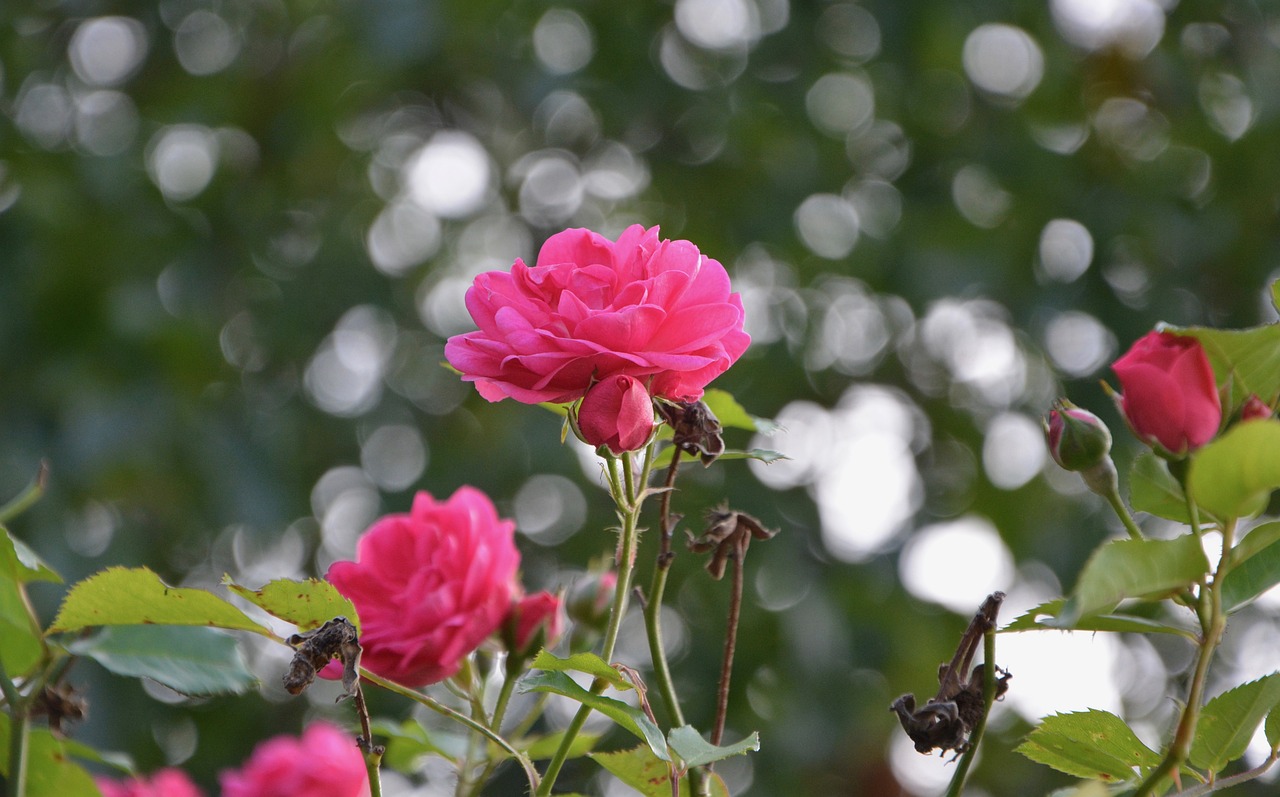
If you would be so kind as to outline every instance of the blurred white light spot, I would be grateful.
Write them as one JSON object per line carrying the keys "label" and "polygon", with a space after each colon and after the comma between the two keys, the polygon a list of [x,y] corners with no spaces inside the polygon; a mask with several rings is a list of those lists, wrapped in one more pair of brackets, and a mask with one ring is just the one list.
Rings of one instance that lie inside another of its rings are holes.
{"label": "blurred white light spot", "polygon": [[1200,22],[1192,22],[1183,28],[1180,38],[1180,43],[1184,52],[1189,55],[1201,58],[1212,58],[1231,41],[1231,34],[1227,28],[1218,23]]}
{"label": "blurred white light spot", "polygon": [[818,128],[824,132],[841,137],[865,125],[873,118],[875,109],[875,97],[872,85],[864,75],[844,72],[837,72],[823,75],[806,92],[805,103],[809,117]]}
{"label": "blurred white light spot", "polygon": [[1100,105],[1093,118],[1093,124],[1105,142],[1138,161],[1152,161],[1168,148],[1170,124],[1164,115],[1152,109],[1140,100],[1127,97],[1111,97]]}
{"label": "blurred white light spot", "polygon": [[970,515],[951,521],[926,526],[912,533],[904,546],[899,563],[901,581],[906,589],[919,599],[939,604],[959,614],[971,614],[992,591],[1009,589],[1014,573],[1013,558],[993,524],[985,518]]}
{"label": "blurred white light spot", "polygon": [[960,301],[948,299],[939,301],[930,307],[920,326],[921,339],[930,355],[944,364],[954,380],[975,390],[990,407],[1007,407],[1021,394],[1026,384],[1026,362],[1009,327],[1002,319],[1003,308],[992,302],[982,300]]}
{"label": "blurred white light spot", "polygon": [[379,488],[389,491],[405,490],[420,478],[428,462],[428,448],[416,428],[399,424],[379,427],[361,445],[361,464],[366,474]]}
{"label": "blurred white light spot", "polygon": [[436,253],[441,243],[441,226],[436,217],[415,202],[394,201],[383,210],[374,221],[366,238],[366,249],[374,266],[380,271],[390,276],[401,276]]}
{"label": "blurred white light spot", "polygon": [[912,740],[904,733],[892,732],[889,741],[888,762],[895,778],[901,785],[907,794],[919,795],[930,794],[942,794],[951,780],[954,767],[945,766],[945,757],[930,755],[923,755],[915,750]]}
{"label": "blurred white light spot", "polygon": [[194,11],[183,19],[174,32],[174,47],[177,58],[182,67],[192,75],[203,76],[215,74],[230,65],[239,54],[241,46],[240,37],[223,17],[211,11],[201,9]]}
{"label": "blurred white light spot", "polygon": [[647,164],[624,145],[613,142],[607,142],[587,156],[583,165],[585,190],[591,195],[609,201],[617,201],[637,195],[648,186],[650,178]]}
{"label": "blurred white light spot", "polygon": [[1166,22],[1164,9],[1154,0],[1051,0],[1050,6],[1054,21],[1063,37],[1069,42],[1085,49],[1098,50],[1114,46],[1130,58],[1143,58],[1158,44],[1164,32]]}
{"label": "blurred white light spot", "polygon": [[1075,152],[1087,141],[1090,131],[1088,126],[1083,124],[1038,125],[1034,123],[1031,127],[1032,136],[1042,148],[1061,155],[1068,155]]}
{"label": "blurred white light spot", "polygon": [[674,12],[676,26],[682,35],[692,43],[700,47],[713,50],[724,50],[744,47],[753,43],[760,36],[760,21],[755,4],[749,0],[677,0]]}
{"label": "blurred white light spot", "polygon": [[587,507],[586,499],[576,483],[562,476],[550,474],[533,475],[520,489],[514,498],[514,512],[518,530],[540,545],[549,546],[559,544],[571,536],[581,528],[586,519]]}
{"label": "blurred white light spot", "polygon": [[328,564],[337,559],[354,559],[357,538],[379,516],[381,505],[378,492],[361,467],[344,466],[331,469],[321,476],[311,492],[311,511],[320,524],[324,551],[329,561],[320,563],[320,569],[326,569]]}
{"label": "blurred white light spot", "polygon": [[803,201],[794,214],[794,223],[801,240],[810,251],[823,258],[838,260],[848,256],[856,244],[859,233],[859,218],[852,205],[841,197],[833,194],[819,193],[810,196]]}
{"label": "blurred white light spot", "polygon": [[140,125],[139,113],[131,98],[122,92],[110,90],[101,90],[87,93],[76,97],[75,131],[77,144],[91,154],[102,156],[114,155],[124,151],[132,144]]}
{"label": "blurred white light spot", "polygon": [[837,54],[859,63],[864,62],[878,54],[881,44],[881,30],[874,16],[861,6],[852,4],[838,4],[830,7],[823,13],[816,27],[818,37]]}
{"label": "blurred white light spot", "polygon": [[69,93],[63,86],[52,83],[44,83],[33,77],[23,83],[16,104],[15,123],[25,136],[43,148],[53,149],[63,144],[72,127],[74,107]]}
{"label": "blurred white light spot", "polygon": [[565,153],[543,153],[530,156],[530,162],[522,165],[526,169],[518,197],[521,216],[535,226],[549,226],[565,222],[581,207],[585,192],[583,180],[577,164]]}
{"label": "blurred white light spot", "polygon": [[1201,106],[1207,114],[1211,125],[1230,141],[1235,141],[1247,132],[1254,120],[1254,109],[1252,101],[1247,94],[1242,80],[1226,72],[1203,76],[1199,85],[1199,98]]}
{"label": "blurred white light spot", "polygon": [[900,192],[891,183],[877,179],[868,179],[860,182],[845,191],[845,198],[854,208],[860,223],[860,230],[873,238],[885,239],[901,221],[903,200]]}
{"label": "blurred white light spot", "polygon": [[824,306],[820,333],[812,337],[810,347],[806,354],[805,365],[807,370],[816,371],[835,366],[843,373],[861,375],[869,372],[879,360],[890,340],[891,334],[888,321],[875,298],[869,295],[861,284],[851,280],[831,280],[818,287],[821,292],[819,300]]}
{"label": "blurred white light spot", "polygon": [[1041,233],[1038,250],[1040,266],[1045,276],[1060,282],[1072,282],[1084,274],[1092,261],[1094,250],[1094,241],[1088,230],[1080,222],[1070,219],[1054,219],[1047,223]]}
{"label": "blurred white light spot", "polygon": [[578,71],[589,63],[595,51],[591,28],[581,16],[572,10],[560,8],[551,8],[538,20],[533,33],[534,52],[548,72],[559,75],[568,74]]}
{"label": "blurred white light spot", "polygon": [[458,218],[466,216],[479,209],[487,199],[490,188],[491,170],[489,156],[479,141],[470,134],[458,131],[443,131],[437,133],[422,147],[409,158],[404,167],[404,179],[409,196],[435,215],[446,218]]}
{"label": "blurred white light spot", "polygon": [[871,177],[877,177],[887,181],[895,180],[906,170],[911,158],[911,145],[901,127],[895,123],[884,120],[874,120],[867,130],[860,130],[849,136],[846,146],[846,152],[852,164],[859,173]]}
{"label": "blurred white light spot", "polygon": [[384,310],[368,305],[354,307],[342,316],[331,335],[326,338],[306,368],[303,381],[308,394],[319,408],[333,415],[351,417],[360,415],[374,407],[381,397],[382,379],[395,343],[396,331],[395,323]]}
{"label": "blurred white light spot", "polygon": [[109,16],[90,19],[80,24],[71,38],[68,48],[69,59],[77,77],[90,86],[109,87],[118,85],[132,75],[145,57],[148,44],[144,26],[138,21],[129,17]]}
{"label": "blurred white light spot", "polygon": [[990,481],[997,487],[1007,490],[1013,490],[1023,486],[1039,473],[1045,461],[1045,444],[1043,432],[1038,422],[1027,416],[1019,413],[1004,413],[993,418],[986,429],[982,456],[984,469]]}
{"label": "blurred white light spot", "polygon": [[177,125],[160,129],[149,142],[146,161],[148,172],[153,182],[168,199],[182,201],[194,198],[206,188],[214,175],[219,153],[217,137],[207,128],[195,125]]}
{"label": "blurred white light spot", "polygon": [[972,163],[961,168],[953,178],[951,190],[953,201],[963,217],[976,226],[988,229],[998,226],[1006,217],[1012,206],[1013,196],[1002,188],[991,173],[981,166]]}
{"label": "blurred white light spot", "polygon": [[808,484],[815,480],[823,464],[829,456],[827,450],[834,431],[830,413],[820,405],[807,401],[791,401],[775,417],[775,422],[781,427],[781,431],[771,436],[756,435],[752,442],[752,447],[773,449],[785,454],[787,458],[767,465],[756,460],[748,460],[748,466],[761,482],[776,490],[784,490]]}
{"label": "blurred white light spot", "polygon": [[964,43],[962,58],[966,74],[976,86],[987,92],[1017,100],[1027,97],[1038,85],[1043,76],[1044,62],[1042,51],[1034,39],[1022,29],[1006,24],[984,24],[971,32]]}
{"label": "blurred white light spot", "polygon": [[1092,374],[1109,361],[1116,351],[1116,338],[1100,321],[1091,315],[1077,311],[1065,311],[1056,316],[1046,324],[1044,346],[1055,367],[1064,374],[1071,377],[1083,377]]}
{"label": "blurred white light spot", "polygon": [[[1113,672],[1118,650],[1116,635],[1084,632],[1035,631],[1000,635],[997,650],[999,664],[1015,674],[1017,688],[1009,691],[1005,702],[1032,724],[1049,714],[1098,709],[1120,714],[1122,708],[1120,695]],[[1018,609],[1006,602],[1003,624],[1017,616]]]}

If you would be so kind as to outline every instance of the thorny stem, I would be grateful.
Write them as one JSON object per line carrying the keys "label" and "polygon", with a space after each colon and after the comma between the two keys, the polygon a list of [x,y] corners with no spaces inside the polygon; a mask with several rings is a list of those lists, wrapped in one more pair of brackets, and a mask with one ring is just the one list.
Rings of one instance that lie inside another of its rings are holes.
{"label": "thorny stem", "polygon": [[1280,758],[1280,747],[1273,749],[1267,758],[1258,766],[1246,771],[1209,783],[1199,784],[1171,796],[1173,797],[1200,797],[1211,792],[1223,790],[1255,779],[1266,773]]}
{"label": "thorny stem", "polygon": [[[622,525],[617,556],[617,577],[614,600],[600,655],[606,662],[611,661],[618,638],[620,627],[628,606],[639,533],[638,518],[652,462],[650,452],[646,451],[640,473],[635,475],[632,455],[629,451],[622,455],[622,474],[620,480],[617,471],[617,459],[607,458],[611,489]],[[548,797],[570,750],[592,709],[584,704],[574,716],[566,730],[560,745],[551,759],[535,794],[539,797]],[[608,685],[598,678],[590,690],[597,695]]]}
{"label": "thorny stem", "polygon": [[996,696],[995,651],[995,628],[991,627],[984,632],[984,709],[969,736],[969,746],[958,763],[945,797],[959,797],[985,730],[985,726]]}
{"label": "thorny stem", "polygon": [[731,558],[733,563],[732,592],[726,624],[726,635],[720,676],[717,695],[717,706],[715,720],[710,740],[712,745],[719,746],[721,741],[726,720],[731,677],[743,591],[745,557],[748,538],[744,538],[742,542],[737,545]]}
{"label": "thorny stem", "polygon": [[681,450],[676,447],[666,474],[665,489],[660,498],[660,547],[645,608],[645,617],[648,640],[656,685],[666,705],[674,727],[683,726],[685,723],[667,660],[661,632],[661,609],[668,573],[675,556],[671,548],[673,532],[670,511],[671,494],[680,464]]}
{"label": "thorny stem", "polygon": [[9,678],[2,664],[0,664],[0,689],[3,693],[10,714],[8,775],[6,793],[7,797],[24,797],[26,791],[27,759],[29,739],[27,720],[27,706],[14,684]]}
{"label": "thorny stem", "polygon": [[386,749],[380,745],[374,745],[368,710],[361,687],[357,683],[353,696],[356,711],[360,721],[362,734],[359,740],[359,745],[364,757],[370,790],[370,797],[381,797],[380,764]]}

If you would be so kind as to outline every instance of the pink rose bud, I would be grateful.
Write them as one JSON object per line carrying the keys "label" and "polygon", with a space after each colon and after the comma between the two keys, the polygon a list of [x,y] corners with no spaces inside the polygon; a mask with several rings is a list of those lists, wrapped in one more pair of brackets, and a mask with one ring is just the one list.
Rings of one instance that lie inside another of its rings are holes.
{"label": "pink rose bud", "polygon": [[1055,408],[1049,412],[1045,427],[1046,439],[1051,456],[1058,465],[1069,471],[1084,471],[1094,467],[1108,457],[1111,448],[1112,438],[1108,428],[1097,416],[1085,410],[1075,407],[1065,400],[1060,400]]}
{"label": "pink rose bud", "polygon": [[368,797],[370,789],[363,755],[357,747],[355,737],[344,733],[332,725],[317,723],[308,727],[301,737],[279,736],[260,743],[242,768],[221,772],[222,797],[313,797],[320,794],[329,797]]}
{"label": "pink rose bud", "polygon": [[95,777],[94,782],[104,797],[202,797],[202,793],[182,770],[167,768],[157,771],[149,777],[143,776],[117,780],[104,777]]}
{"label": "pink rose bud", "polygon": [[361,622],[362,665],[372,672],[406,686],[418,687],[446,679],[458,671],[461,661],[501,626],[519,589],[516,577],[520,556],[514,542],[514,522],[500,519],[490,498],[472,487],[462,487],[443,503],[424,492],[417,493],[410,513],[389,515],[377,520],[358,541],[356,561],[337,561],[329,568],[326,579],[354,603]]}
{"label": "pink rose bud", "polygon": [[563,632],[565,621],[561,599],[557,595],[544,591],[523,598],[513,606],[507,621],[507,636],[509,651],[526,657],[541,648],[554,646]]}
{"label": "pink rose bud", "polygon": [[1263,419],[1269,419],[1273,414],[1273,409],[1255,394],[1251,394],[1241,407],[1240,414],[1241,421],[1245,421]]}
{"label": "pink rose bud", "polygon": [[510,270],[481,273],[466,294],[465,304],[479,330],[449,338],[444,349],[447,360],[491,402],[510,397],[522,403],[575,402],[595,380],[623,373],[649,383],[653,395],[679,401],[699,400],[706,385],[733,364],[749,346],[740,294],[732,292],[727,270],[686,240],[660,240],[658,229],[632,225],[615,242],[585,229],[569,229],[547,238],[532,269],[518,259]]}
{"label": "pink rose bud", "polygon": [[604,572],[589,573],[575,583],[570,591],[566,607],[569,615],[576,624],[599,630],[603,630],[616,596],[617,572],[609,570]]}
{"label": "pink rose bud", "polygon": [[615,455],[640,449],[647,443],[655,425],[652,399],[642,383],[633,377],[619,374],[607,378],[591,387],[584,397],[577,411],[577,426],[583,440],[593,447],[607,446]]}
{"label": "pink rose bud", "polygon": [[1205,444],[1216,435],[1222,420],[1221,403],[1213,372],[1204,349],[1196,339],[1167,332],[1153,331],[1137,341],[1112,367],[1121,385],[1120,408],[1136,436],[1148,445],[1157,446],[1174,455],[1182,455]]}

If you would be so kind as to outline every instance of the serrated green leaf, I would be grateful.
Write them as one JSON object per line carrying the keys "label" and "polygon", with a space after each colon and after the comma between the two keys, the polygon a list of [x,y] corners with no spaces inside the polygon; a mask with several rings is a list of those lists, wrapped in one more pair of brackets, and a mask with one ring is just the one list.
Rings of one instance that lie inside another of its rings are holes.
{"label": "serrated green leaf", "polygon": [[1188,489],[1197,504],[1218,517],[1240,517],[1254,514],[1263,509],[1271,492],[1280,487],[1280,420],[1268,419],[1238,423],[1221,436],[1193,454],[1187,481]]}
{"label": "serrated green leaf", "polygon": [[242,693],[256,684],[256,679],[248,669],[234,638],[217,629],[198,626],[152,625],[107,626],[91,637],[74,641],[67,647],[71,653],[93,659],[113,673],[124,676],[150,678],[182,694],[198,696]]}
{"label": "serrated green leaf", "polygon": [[1264,727],[1264,731],[1265,737],[1272,750],[1280,749],[1280,706],[1275,706],[1268,714]]}
{"label": "serrated green leaf", "polygon": [[0,526],[0,575],[7,574],[19,583],[28,583],[34,581],[61,583],[62,577],[46,565],[35,552],[20,540],[12,536],[4,526]]}
{"label": "serrated green leaf", "polygon": [[605,681],[614,688],[625,691],[634,687],[619,672],[593,653],[578,653],[562,659],[551,654],[544,649],[540,651],[530,665],[531,669],[559,672],[580,672]]}
{"label": "serrated green leaf", "polygon": [[[669,764],[655,758],[650,750],[644,747],[637,747],[632,749],[613,752],[592,754],[591,758],[622,782],[639,792],[644,797],[671,797],[671,768]],[[712,797],[729,797],[729,793],[722,779],[715,772],[708,773]],[[689,797],[689,787],[687,778],[681,778],[679,793],[681,797]]]}
{"label": "serrated green leaf", "polygon": [[617,700],[593,693],[576,684],[565,672],[541,671],[528,674],[521,678],[517,688],[521,693],[540,692],[558,694],[588,706],[613,720],[618,725],[647,743],[657,757],[663,760],[669,760],[665,739],[655,723],[639,709]]}
{"label": "serrated green leaf", "polygon": [[702,766],[727,758],[760,749],[758,734],[754,732],[744,739],[734,744],[726,746],[716,746],[709,743],[691,726],[685,725],[671,731],[668,737],[668,743],[672,749],[688,767]]}
{"label": "serrated green leaf", "polygon": [[[1073,630],[1108,632],[1165,633],[1183,636],[1193,640],[1197,638],[1191,630],[1148,618],[1130,615],[1100,614],[1082,618],[1073,626]],[[1059,616],[1065,603],[1064,599],[1055,599],[1032,608],[999,631],[1001,633],[1040,630],[1062,630],[1060,626],[1053,625],[1052,621]]]}
{"label": "serrated green leaf", "polygon": [[750,415],[730,393],[724,390],[712,388],[705,391],[702,400],[716,417],[722,427],[747,430],[767,435],[775,433],[780,428],[774,421]]}
{"label": "serrated green leaf", "polygon": [[234,583],[229,576],[224,576],[223,584],[232,592],[276,617],[294,624],[302,631],[318,628],[328,621],[337,617],[345,617],[361,630],[355,606],[329,582],[317,579],[308,579],[304,581],[281,579],[271,581],[258,590],[253,590]]}
{"label": "serrated green leaf", "polygon": [[1208,571],[1209,564],[1198,539],[1188,534],[1169,540],[1114,540],[1099,547],[1086,563],[1074,591],[1053,626],[1060,628],[1073,628],[1080,619],[1091,615],[1108,613],[1124,599],[1160,595],[1184,588],[1199,581]]}
{"label": "serrated green leaf", "polygon": [[0,661],[11,678],[27,674],[41,659],[43,650],[40,631],[35,625],[19,582],[10,576],[0,574],[0,641]]}
{"label": "serrated green leaf", "polygon": [[[724,461],[748,459],[753,459],[768,464],[789,458],[785,455],[776,451],[765,449],[753,449],[746,451],[731,449],[727,449],[717,457],[717,461]],[[654,459],[652,467],[660,470],[670,464],[675,448],[670,446],[662,449]]]}
{"label": "serrated green leaf", "polygon": [[1176,328],[1168,327],[1169,331],[1197,338],[1204,348],[1215,376],[1216,383],[1226,388],[1223,411],[1226,417],[1233,417],[1248,396],[1254,394],[1268,400],[1280,393],[1280,324],[1271,324],[1244,329],[1220,329],[1201,327]]}
{"label": "serrated green leaf", "polygon": [[1243,684],[1227,691],[1209,701],[1202,709],[1189,759],[1193,765],[1215,773],[1243,755],[1259,724],[1280,702],[1280,673],[1274,673],[1260,679]]}
{"label": "serrated green leaf", "polygon": [[1167,461],[1147,451],[1136,457],[1131,467],[1129,480],[1130,502],[1133,510],[1146,512],[1156,516],[1183,523],[1189,522],[1185,496],[1181,486],[1168,470]]}
{"label": "serrated green leaf", "polygon": [[53,632],[75,631],[86,627],[142,624],[206,626],[255,632],[270,637],[272,632],[249,618],[240,610],[212,593],[197,588],[173,588],[163,583],[155,573],[146,568],[111,567],[72,586],[49,630]]}
{"label": "serrated green leaf", "polygon": [[1116,715],[1099,709],[1068,714],[1059,714],[1044,718],[1040,726],[1033,730],[1015,751],[1033,760],[1073,776],[1110,782],[1127,781],[1135,776],[1135,767],[1154,767],[1160,763],[1160,755],[1142,743],[1127,725]]}
{"label": "serrated green leaf", "polygon": [[1256,528],[1231,553],[1232,565],[1222,583],[1222,599],[1224,609],[1229,612],[1239,609],[1280,583],[1280,523],[1273,522]]}

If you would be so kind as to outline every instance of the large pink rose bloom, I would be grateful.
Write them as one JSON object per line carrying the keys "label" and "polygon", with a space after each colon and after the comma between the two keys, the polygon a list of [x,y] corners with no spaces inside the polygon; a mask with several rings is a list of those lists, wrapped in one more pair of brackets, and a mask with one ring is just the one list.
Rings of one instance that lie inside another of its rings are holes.
{"label": "large pink rose bloom", "polygon": [[485,494],[471,487],[462,487],[441,504],[426,492],[417,493],[410,513],[389,515],[377,520],[359,540],[356,561],[335,561],[325,578],[354,603],[361,622],[362,665],[376,674],[408,686],[417,687],[443,680],[456,672],[462,660],[500,626],[519,590],[516,575],[520,557],[514,542],[514,522],[499,519],[495,507]]}
{"label": "large pink rose bloom", "polygon": [[1204,445],[1217,434],[1222,418],[1221,403],[1213,372],[1203,347],[1196,339],[1167,332],[1152,331],[1138,341],[1111,366],[1122,386],[1121,409],[1128,423],[1138,437],[1148,444],[1157,444],[1173,454],[1181,454]]}
{"label": "large pink rose bloom", "polygon": [[172,768],[160,769],[149,777],[143,776],[119,780],[102,777],[95,777],[94,782],[104,797],[202,797],[201,792],[183,771]]}
{"label": "large pink rose bloom", "polygon": [[518,259],[510,271],[481,273],[466,294],[466,305],[479,330],[450,338],[444,347],[447,360],[491,402],[510,397],[523,403],[570,402],[581,397],[593,381],[624,373],[649,384],[651,395],[688,402],[700,398],[706,385],[738,359],[751,341],[743,329],[743,308],[740,295],[732,292],[726,269],[687,241],[659,240],[658,229],[633,225],[614,242],[586,229],[570,229],[552,236],[544,244],[532,269]]}
{"label": "large pink rose bloom", "polygon": [[368,797],[370,790],[364,759],[353,737],[328,724],[320,723],[309,726],[301,737],[279,736],[259,744],[242,769],[225,771],[220,776],[223,797]]}

